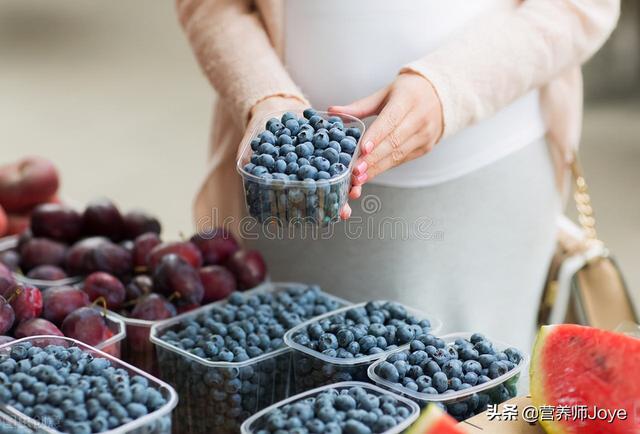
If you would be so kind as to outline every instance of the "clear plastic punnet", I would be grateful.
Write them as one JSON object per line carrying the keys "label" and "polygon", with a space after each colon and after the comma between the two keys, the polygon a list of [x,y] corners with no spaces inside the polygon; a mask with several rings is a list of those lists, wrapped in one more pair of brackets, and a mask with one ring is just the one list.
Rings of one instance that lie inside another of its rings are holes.
{"label": "clear plastic punnet", "polygon": [[356,387],[361,387],[368,393],[380,397],[385,395],[392,396],[397,400],[398,408],[402,407],[409,411],[408,417],[391,429],[385,431],[379,434],[399,434],[409,427],[418,417],[420,412],[419,406],[410,400],[371,384],[355,381],[350,382],[343,382],[322,386],[291,397],[281,402],[275,404],[257,413],[243,423],[241,427],[241,434],[255,434],[260,432],[265,426],[267,417],[275,410],[283,406],[316,396],[328,390],[334,390],[339,391]]}
{"label": "clear plastic punnet", "polygon": [[[417,392],[391,382],[381,377],[378,372],[378,368],[387,358],[393,354],[409,350],[409,345],[405,345],[370,366],[368,370],[369,378],[377,385],[413,400],[422,407],[434,402],[439,405],[455,418],[461,421],[486,410],[488,405],[501,403],[516,396],[518,392],[518,384],[521,374],[526,368],[529,362],[529,354],[520,351],[523,357],[516,367],[503,375],[485,383],[464,390],[443,394],[429,394]],[[452,345],[457,339],[469,339],[473,333],[454,333],[439,337],[448,345]],[[504,343],[488,338],[496,350],[503,351],[511,346]]]}
{"label": "clear plastic punnet", "polygon": [[[260,410],[288,397],[290,392],[291,366],[291,350],[285,346],[242,362],[227,362],[206,360],[160,339],[166,333],[228,303],[224,300],[207,305],[154,325],[151,329],[151,340],[156,348],[161,378],[165,379],[177,389],[182,401],[174,414],[175,425],[179,427],[180,434],[215,434],[237,433],[243,421]],[[248,295],[260,293],[276,293],[297,288],[305,288],[310,285],[298,283],[267,283],[244,293]],[[349,305],[346,301],[323,293],[339,306]]]}
{"label": "clear plastic punnet", "polygon": [[[342,308],[336,311],[328,313],[299,325],[287,332],[284,337],[285,344],[294,350],[293,355],[293,366],[294,380],[293,389],[297,394],[324,385],[345,381],[359,381],[370,382],[366,371],[372,363],[395,351],[395,349],[361,357],[347,358],[332,357],[295,342],[295,336],[309,326],[338,314],[345,313],[350,310],[365,306],[367,301]],[[429,320],[432,334],[436,334],[442,329],[442,323],[438,318],[403,305],[407,313],[421,320]]]}
{"label": "clear plastic punnet", "polygon": [[[113,367],[125,370],[131,375],[143,376],[147,380],[149,385],[160,392],[166,400],[165,404],[156,410],[121,426],[103,432],[103,434],[171,434],[172,425],[171,414],[178,401],[178,396],[172,387],[147,373],[120,360],[107,353],[70,338],[55,336],[34,336],[10,342],[0,346],[0,358],[4,355],[9,354],[16,345],[27,342],[35,346],[44,347],[53,344],[70,348],[75,347],[96,357],[107,359]],[[43,420],[36,420],[25,415],[13,407],[0,403],[0,413],[5,421],[28,429],[25,433],[52,434],[61,434],[65,432],[56,429],[61,422],[49,419]],[[21,432],[16,430],[16,434]]]}
{"label": "clear plastic punnet", "polygon": [[[25,285],[34,286],[42,290],[49,288],[63,286],[72,286],[79,283],[84,279],[80,276],[74,276],[63,279],[51,281],[35,279],[31,279],[20,273],[12,272],[16,281]],[[14,250],[18,247],[19,237],[17,236],[7,236],[9,237],[0,238],[0,252],[4,252],[10,250]]]}
{"label": "clear plastic punnet", "polygon": [[[360,145],[358,141],[346,171],[330,179],[316,180],[288,180],[258,176],[246,170],[246,165],[250,163],[253,152],[251,141],[259,135],[265,128],[266,122],[271,118],[280,118],[285,112],[269,113],[253,132],[249,140],[243,145],[240,157],[237,161],[237,170],[243,180],[246,205],[249,214],[260,222],[266,222],[273,221],[283,225],[291,223],[309,223],[315,225],[324,226],[339,219],[339,211],[346,202],[351,182],[351,173],[360,152]],[[326,120],[333,116],[341,118],[345,128],[356,127],[364,134],[365,126],[362,121],[352,116],[344,114],[330,114],[326,112],[316,112],[319,116]],[[302,111],[292,110],[298,117],[302,117]]]}

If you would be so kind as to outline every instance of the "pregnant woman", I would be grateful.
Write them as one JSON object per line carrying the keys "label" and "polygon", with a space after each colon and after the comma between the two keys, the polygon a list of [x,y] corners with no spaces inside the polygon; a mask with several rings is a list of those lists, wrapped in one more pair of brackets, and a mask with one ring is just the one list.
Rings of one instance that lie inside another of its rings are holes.
{"label": "pregnant woman", "polygon": [[345,221],[333,226],[330,236],[272,236],[254,227],[245,241],[264,250],[274,279],[317,282],[329,291],[351,300],[394,299],[443,318],[448,331],[479,330],[510,343],[526,347],[532,335],[539,298],[554,246],[556,218],[561,211],[563,179],[581,128],[582,92],[580,67],[607,39],[619,16],[619,0],[177,0],[180,18],[202,68],[221,97],[215,110],[208,172],[196,199],[195,212],[200,231],[227,218],[236,228],[244,210],[241,180],[234,169],[238,148],[267,113],[311,107],[372,119],[361,141],[363,155],[355,164],[350,204],[341,211]]}

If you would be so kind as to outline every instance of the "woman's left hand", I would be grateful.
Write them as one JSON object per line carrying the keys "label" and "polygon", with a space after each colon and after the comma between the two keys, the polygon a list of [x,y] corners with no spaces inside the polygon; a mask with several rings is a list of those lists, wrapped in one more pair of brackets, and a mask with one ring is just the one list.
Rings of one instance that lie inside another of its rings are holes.
{"label": "woman's left hand", "polygon": [[[431,82],[419,75],[410,72],[399,74],[393,83],[371,95],[345,106],[331,106],[328,112],[348,114],[362,119],[374,115],[378,115],[361,139],[361,154],[355,164],[352,176],[352,185],[349,196],[352,200],[360,197],[363,184],[384,171],[421,156],[430,151],[443,134],[443,119],[442,106],[438,95]],[[348,204],[341,211],[341,217],[346,220],[351,214],[351,209]]]}

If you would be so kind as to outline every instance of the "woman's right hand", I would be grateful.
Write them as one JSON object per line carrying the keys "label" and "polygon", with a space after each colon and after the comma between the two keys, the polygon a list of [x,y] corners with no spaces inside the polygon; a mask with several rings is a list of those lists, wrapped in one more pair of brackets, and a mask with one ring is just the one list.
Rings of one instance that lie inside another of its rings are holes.
{"label": "woman's right hand", "polygon": [[308,103],[304,102],[297,98],[289,97],[274,96],[265,99],[256,104],[251,111],[250,118],[246,128],[244,136],[239,145],[237,153],[237,159],[241,154],[243,145],[251,140],[251,136],[255,129],[259,127],[264,128],[262,124],[267,116],[276,112],[294,111],[292,112],[301,111],[309,107]]}

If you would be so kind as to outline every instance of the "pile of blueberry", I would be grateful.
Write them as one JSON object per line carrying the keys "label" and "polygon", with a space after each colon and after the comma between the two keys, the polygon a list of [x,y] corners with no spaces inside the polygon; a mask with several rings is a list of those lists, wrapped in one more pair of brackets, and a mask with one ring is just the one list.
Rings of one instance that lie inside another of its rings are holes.
{"label": "pile of blueberry", "polygon": [[[319,219],[323,222],[337,217],[340,207],[344,202],[350,181],[347,177],[337,182],[329,181],[346,173],[353,159],[362,131],[356,127],[346,127],[340,117],[332,116],[325,119],[312,108],[304,110],[302,119],[292,112],[285,112],[280,118],[271,118],[266,123],[266,129],[250,142],[252,152],[249,162],[243,166],[244,172],[261,178],[258,183],[245,176],[246,199],[250,214],[262,221],[272,217],[287,220],[308,218]],[[290,181],[303,181],[302,185],[293,186]]]}
{"label": "pile of blueberry", "polygon": [[[431,330],[431,322],[426,319],[420,319],[408,313],[404,306],[396,302],[382,301],[371,301],[362,306],[355,307],[312,323],[292,333],[291,340],[295,343],[323,355],[319,357],[311,357],[302,352],[296,352],[294,367],[296,379],[296,390],[300,392],[318,386],[338,381],[366,380],[366,365],[358,363],[357,359],[379,355],[408,343],[418,336],[427,333]],[[337,359],[345,359],[345,363],[325,361],[327,357]]]}
{"label": "pile of blueberry", "polygon": [[[280,349],[284,346],[283,337],[286,331],[306,320],[339,308],[342,304],[322,292],[318,286],[276,287],[274,292],[244,293],[234,293],[226,301],[199,315],[181,322],[160,335],[161,339],[177,349],[185,351],[197,357],[197,361],[181,355],[179,351],[157,347],[161,374],[175,386],[182,399],[176,411],[176,419],[181,421],[182,432],[191,434],[236,433],[241,423],[255,412],[287,397],[289,384],[291,359],[289,352],[279,352],[252,362],[253,359]],[[230,365],[221,365],[216,362],[234,362]],[[200,417],[189,417],[196,414]]]}
{"label": "pile of blueberry", "polygon": [[[77,347],[66,348],[58,345],[50,345],[43,348],[25,342],[14,345],[10,350],[0,355],[0,402],[10,405],[23,414],[60,431],[75,434],[101,433],[122,426],[157,410],[166,404],[166,400],[160,391],[150,386],[147,379],[138,375],[130,376],[126,370],[113,366],[109,360],[93,356]],[[144,427],[146,433],[167,434],[171,432],[171,418],[163,417]]]}
{"label": "pile of blueberry", "polygon": [[[383,379],[393,383],[400,389],[427,395],[449,394],[466,390],[498,378],[513,370],[523,359],[522,353],[513,347],[502,351],[496,350],[491,342],[481,334],[475,333],[468,339],[459,339],[447,346],[443,340],[428,334],[421,335],[411,342],[408,350],[391,354],[375,368],[375,373]],[[498,404],[516,395],[515,385],[517,379],[496,386],[490,389],[447,405],[447,411],[455,417],[462,420],[485,410],[488,404]]]}
{"label": "pile of blueberry", "polygon": [[341,307],[337,301],[323,293],[318,286],[301,286],[278,292],[266,292],[253,294],[233,293],[224,304],[220,304],[192,319],[181,322],[176,328],[169,330],[160,338],[175,347],[210,361],[235,362],[243,362],[280,348],[284,345],[283,338],[285,332],[307,319],[323,314]]}
{"label": "pile of blueberry", "polygon": [[411,410],[406,404],[402,403],[392,394],[381,394],[359,386],[341,388],[337,385],[308,398],[295,401],[277,408],[262,417],[251,426],[252,431],[258,434],[301,433],[318,434],[362,434],[385,433],[400,424],[411,415]]}

